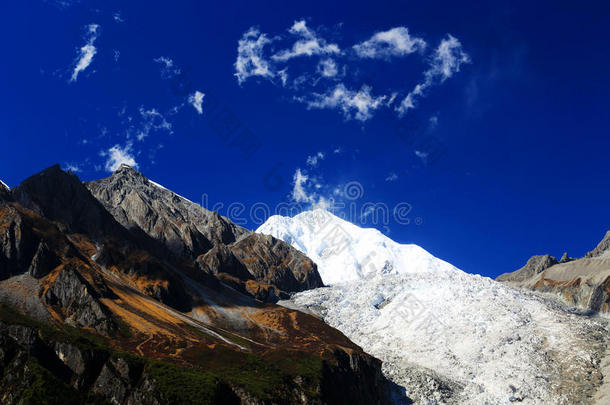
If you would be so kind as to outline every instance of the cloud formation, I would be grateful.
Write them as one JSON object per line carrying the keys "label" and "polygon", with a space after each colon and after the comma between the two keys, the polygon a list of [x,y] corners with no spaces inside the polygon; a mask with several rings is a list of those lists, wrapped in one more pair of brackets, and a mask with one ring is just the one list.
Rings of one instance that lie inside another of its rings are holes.
{"label": "cloud formation", "polygon": [[396,27],[385,31],[379,32],[375,34],[369,39],[352,47],[359,57],[366,58],[377,58],[388,59],[392,57],[398,57],[405,56],[418,51],[423,51],[426,47],[426,42],[421,38],[415,37],[411,37],[407,27]]}
{"label": "cloud formation", "polygon": [[289,29],[289,33],[299,38],[292,46],[290,49],[282,50],[271,56],[271,58],[276,61],[282,61],[284,62],[294,58],[302,56],[327,55],[338,54],[341,52],[337,44],[331,43],[330,44],[324,39],[318,36],[313,30],[309,28],[304,20],[294,21],[293,26]]}
{"label": "cloud formation", "polygon": [[200,115],[203,114],[203,110],[202,105],[205,94],[199,91],[195,91],[194,93],[189,96],[188,100],[189,104],[191,104]]}
{"label": "cloud formation", "polygon": [[317,154],[310,156],[308,156],[306,161],[307,165],[312,166],[310,167],[315,167],[318,165],[319,161],[324,159],[325,158],[325,154],[322,152],[318,152]]}
{"label": "cloud formation", "polygon": [[309,109],[338,109],[342,111],[345,118],[365,121],[371,118],[374,111],[383,106],[394,101],[394,97],[383,96],[372,96],[372,87],[364,86],[358,90],[351,90],[346,88],[344,84],[340,83],[334,88],[323,94],[314,93],[307,97],[298,100],[305,103]]}
{"label": "cloud formation", "polygon": [[441,42],[434,52],[430,61],[429,67],[424,74],[424,81],[416,85],[412,91],[405,97],[396,109],[399,115],[403,115],[410,109],[415,108],[416,99],[424,96],[426,90],[431,87],[442,83],[451,77],[457,72],[459,72],[462,65],[466,63],[470,63],[470,57],[465,53],[459,40],[451,35],[447,35]]}
{"label": "cloud formation", "polygon": [[77,80],[79,73],[87,69],[92,62],[97,50],[94,43],[98,36],[100,26],[97,24],[89,24],[86,28],[86,36],[85,34],[86,44],[81,47],[79,51],[79,54],[74,63],[75,65],[69,82],[74,82]]}
{"label": "cloud formation", "polygon": [[[286,32],[275,35],[264,34],[257,26],[246,31],[238,42],[237,58],[234,64],[237,81],[241,85],[252,78],[264,79],[293,93],[292,100],[302,103],[309,109],[333,109],[341,112],[346,120],[366,121],[372,118],[378,109],[384,108],[395,112],[400,116],[416,106],[417,100],[425,96],[430,88],[440,84],[460,71],[461,66],[470,61],[459,40],[448,34],[435,50],[428,50],[427,42],[421,37],[411,35],[407,27],[399,26],[375,33],[365,41],[346,46],[341,46],[324,38],[322,33],[329,30],[309,27],[305,20],[297,20]],[[405,83],[404,76],[389,81],[400,82],[398,86],[386,88],[373,88],[372,83],[367,83],[365,69],[373,69],[371,63],[393,63],[413,54],[418,58],[418,63],[423,66],[423,80],[411,86]]]}
{"label": "cloud formation", "polygon": [[124,164],[137,169],[138,165],[135,160],[132,150],[132,144],[128,142],[123,148],[117,144],[105,151],[100,152],[100,156],[106,157],[105,168],[107,171],[112,172],[116,171],[120,166]]}
{"label": "cloud formation", "polygon": [[259,76],[268,78],[272,78],[276,76],[267,60],[263,56],[264,47],[272,41],[264,34],[260,33],[260,31],[253,26],[241,38],[238,43],[238,52],[237,59],[234,65],[235,69],[235,74],[240,85],[250,77],[255,76]]}

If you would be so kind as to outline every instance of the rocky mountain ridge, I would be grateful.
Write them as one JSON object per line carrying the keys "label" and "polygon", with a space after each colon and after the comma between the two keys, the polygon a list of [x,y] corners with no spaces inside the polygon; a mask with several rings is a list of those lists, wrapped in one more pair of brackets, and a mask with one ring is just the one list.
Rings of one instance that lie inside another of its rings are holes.
{"label": "rocky mountain ridge", "polygon": [[[277,300],[283,291],[297,291],[322,284],[314,264],[292,247],[270,237],[245,233],[231,242],[225,238],[228,232],[240,233],[239,228],[216,215],[210,217],[210,229],[191,223],[176,227],[178,238],[167,238],[168,234],[132,224],[146,224],[146,218],[133,219],[130,204],[114,204],[122,210],[108,210],[77,177],[54,166],[28,179],[0,197],[0,397],[3,404],[40,403],[39,394],[44,394],[46,403],[164,404],[169,403],[304,403],[384,403],[387,384],[380,371],[381,364],[339,332],[313,316],[265,302]],[[110,201],[140,200],[134,207],[146,207],[148,214],[170,227],[175,218],[186,217],[180,206],[167,204],[165,192],[160,205],[128,191],[131,187],[126,181],[116,190],[122,197],[115,199],[98,184],[96,190]],[[208,246],[187,243],[196,231],[211,242]],[[126,227],[116,218],[124,218]]]}
{"label": "rocky mountain ridge", "polygon": [[553,295],[558,297],[568,304],[595,312],[610,312],[610,232],[609,230],[594,249],[581,258],[571,258],[565,253],[560,261],[549,255],[534,256],[530,258],[524,267],[513,272],[500,275],[496,280],[515,286]]}

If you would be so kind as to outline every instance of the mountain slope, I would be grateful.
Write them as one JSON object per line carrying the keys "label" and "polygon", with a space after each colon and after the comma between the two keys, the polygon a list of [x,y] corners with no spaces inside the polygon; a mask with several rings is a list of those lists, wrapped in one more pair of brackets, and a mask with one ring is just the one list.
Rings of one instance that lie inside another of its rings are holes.
{"label": "mountain slope", "polygon": [[[610,312],[610,231],[608,231],[595,249],[578,259],[568,258],[564,254],[564,259],[559,262],[550,255],[532,257],[523,268],[510,273],[506,273],[498,276],[497,280],[511,285],[557,296],[568,304],[597,312]],[[547,258],[542,261],[538,258]]]}
{"label": "mountain slope", "polygon": [[[226,285],[213,275],[202,271],[193,260],[175,257],[157,249],[139,232],[130,232],[117,222],[75,177],[53,167],[27,180],[12,193],[0,198],[0,402],[8,404],[27,403],[112,403],[119,404],[214,403],[384,403],[385,385],[378,360],[366,354],[342,334],[313,316],[257,300]],[[265,256],[256,256],[257,261],[264,263]]]}
{"label": "mountain slope", "polygon": [[[495,404],[515,402],[571,404],[588,402],[602,381],[599,361],[607,347],[607,330],[604,321],[569,312],[554,301],[498,283],[490,279],[465,273],[411,245],[400,245],[377,232],[356,227],[326,212],[312,211],[289,218],[273,217],[258,229],[285,240],[317,260],[323,281],[332,286],[299,293],[280,304],[293,308],[299,308],[319,315],[330,325],[339,329],[368,352],[382,359],[384,375],[405,389],[401,400],[407,402],[406,396],[417,403],[437,403]],[[324,238],[328,229],[340,228],[341,238]],[[370,257],[374,251],[373,259],[363,263],[362,258]],[[347,241],[354,241],[354,245],[342,246]]]}
{"label": "mountain slope", "polygon": [[[230,220],[200,206],[149,180],[140,173],[124,164],[108,178],[86,183],[91,193],[112,215],[114,219],[139,239],[150,238],[168,249],[175,258],[189,262],[196,261],[201,271],[212,274],[233,287],[260,300],[273,302],[289,293],[323,285],[314,263],[298,251],[282,241],[268,241],[234,224]],[[261,269],[261,262],[274,264]]]}

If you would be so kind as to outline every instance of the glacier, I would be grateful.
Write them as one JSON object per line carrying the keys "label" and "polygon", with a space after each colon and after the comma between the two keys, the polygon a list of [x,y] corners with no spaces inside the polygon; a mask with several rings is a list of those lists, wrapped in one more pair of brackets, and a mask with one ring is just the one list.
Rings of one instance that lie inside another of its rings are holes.
{"label": "glacier", "polygon": [[342,332],[366,351],[382,360],[384,375],[396,385],[395,403],[440,404],[503,404],[516,403],[539,404],[564,404],[596,402],[609,404],[607,397],[600,398],[604,374],[602,359],[606,359],[608,328],[607,319],[566,307],[554,299],[499,283],[489,278],[467,273],[432,255],[417,245],[397,243],[375,229],[363,229],[324,210],[312,210],[292,217],[272,216],[256,231],[284,240],[310,257],[317,265],[325,287],[299,293],[279,304],[314,313]]}

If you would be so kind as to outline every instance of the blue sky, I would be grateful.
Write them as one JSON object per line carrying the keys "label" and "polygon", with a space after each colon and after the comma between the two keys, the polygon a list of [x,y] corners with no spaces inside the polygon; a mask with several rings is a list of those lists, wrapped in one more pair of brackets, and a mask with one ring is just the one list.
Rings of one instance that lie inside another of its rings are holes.
{"label": "blue sky", "polygon": [[[492,276],[518,268],[533,254],[580,255],[593,248],[610,226],[609,123],[610,9],[602,2],[433,2],[407,1],[290,3],[286,2],[139,2],[50,0],[8,1],[2,3],[0,31],[2,43],[0,126],[3,147],[0,178],[10,186],[55,163],[75,170],[84,181],[104,177],[120,162],[131,162],[149,178],[198,203],[223,204],[220,212],[251,228],[281,203],[324,204],[332,200],[346,206],[340,213],[358,224],[377,227],[401,243],[415,243],[468,272]],[[366,208],[374,203],[385,204],[393,215],[375,225]]]}

